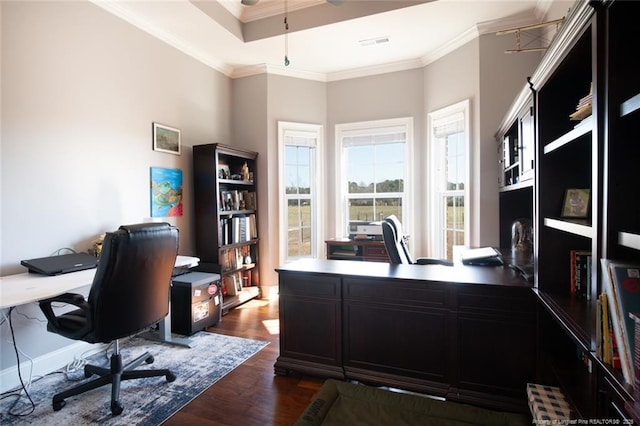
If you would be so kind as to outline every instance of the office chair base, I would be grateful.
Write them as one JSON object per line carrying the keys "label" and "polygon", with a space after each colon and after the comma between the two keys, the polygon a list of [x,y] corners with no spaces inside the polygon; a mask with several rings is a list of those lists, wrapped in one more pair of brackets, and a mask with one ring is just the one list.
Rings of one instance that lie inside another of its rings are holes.
{"label": "office chair base", "polygon": [[121,354],[117,352],[111,355],[111,364],[110,368],[106,368],[92,365],[86,365],[84,371],[85,377],[90,377],[93,375],[101,376],[93,380],[82,384],[55,395],[52,401],[53,411],[60,411],[66,404],[65,399],[100,387],[108,384],[112,384],[111,393],[111,411],[113,415],[118,415],[122,413],[123,407],[119,400],[120,387],[121,381],[141,378],[165,376],[167,382],[172,382],[177,378],[169,369],[136,370],[134,369],[144,362],[150,364],[154,362],[153,356],[147,352],[138,357],[123,367]]}

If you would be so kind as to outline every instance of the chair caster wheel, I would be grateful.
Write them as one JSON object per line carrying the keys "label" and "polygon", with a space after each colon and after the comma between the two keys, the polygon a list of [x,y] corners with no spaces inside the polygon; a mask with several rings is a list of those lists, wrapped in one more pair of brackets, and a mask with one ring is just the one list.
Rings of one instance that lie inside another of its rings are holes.
{"label": "chair caster wheel", "polygon": [[167,382],[172,382],[176,380],[176,378],[175,374],[174,374],[170,372],[170,373],[167,374],[166,377]]}
{"label": "chair caster wheel", "polygon": [[63,400],[58,400],[54,399],[52,404],[53,408],[54,411],[58,411],[62,409],[66,404],[67,403]]}
{"label": "chair caster wheel", "polygon": [[154,362],[154,357],[151,355],[145,359],[145,362],[148,364],[150,364]]}
{"label": "chair caster wheel", "polygon": [[123,411],[123,407],[121,403],[116,401],[111,403],[111,411],[113,415],[120,415]]}

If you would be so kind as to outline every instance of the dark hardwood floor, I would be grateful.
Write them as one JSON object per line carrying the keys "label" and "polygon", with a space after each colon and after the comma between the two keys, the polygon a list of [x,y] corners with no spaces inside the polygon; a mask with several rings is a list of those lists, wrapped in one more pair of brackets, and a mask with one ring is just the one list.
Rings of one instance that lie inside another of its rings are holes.
{"label": "dark hardwood floor", "polygon": [[223,317],[221,323],[207,330],[216,333],[267,341],[269,345],[217,382],[164,423],[169,426],[200,425],[231,425],[235,426],[266,425],[290,425],[294,423],[309,403],[317,390],[321,387],[324,380],[305,376],[293,375],[284,377],[275,375],[273,366],[279,354],[278,302],[260,299],[251,301],[233,310]]}

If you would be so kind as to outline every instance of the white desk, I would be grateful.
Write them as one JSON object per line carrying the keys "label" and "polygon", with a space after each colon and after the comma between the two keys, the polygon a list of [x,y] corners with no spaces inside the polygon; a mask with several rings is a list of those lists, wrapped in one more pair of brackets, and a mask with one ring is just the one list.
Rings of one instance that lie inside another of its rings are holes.
{"label": "white desk", "polygon": [[[54,276],[49,276],[26,272],[14,275],[0,277],[0,309],[2,309],[38,301],[65,293],[92,284],[96,272],[96,268]],[[187,256],[177,256],[175,264],[176,268],[187,268],[197,266],[200,258]]]}
{"label": "white desk", "polygon": [[[96,268],[54,276],[49,276],[26,272],[10,276],[0,277],[0,309],[39,301],[81,288],[92,284],[96,272]],[[185,346],[189,345],[171,338],[170,313],[159,325],[159,335],[156,339]],[[176,256],[175,268],[189,268],[197,266],[200,258],[187,256]]]}

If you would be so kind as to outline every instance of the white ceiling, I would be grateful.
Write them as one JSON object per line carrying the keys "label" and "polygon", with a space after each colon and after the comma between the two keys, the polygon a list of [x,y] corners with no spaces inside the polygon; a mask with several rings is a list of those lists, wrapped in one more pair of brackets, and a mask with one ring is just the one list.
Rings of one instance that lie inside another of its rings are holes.
{"label": "white ceiling", "polygon": [[[261,0],[255,6],[242,6],[239,0],[159,0],[147,1],[129,0],[90,0],[101,7],[232,78],[264,72],[328,81],[424,66],[480,35],[542,22],[553,0],[334,0],[330,3],[324,0],[287,0],[289,67],[284,65],[285,46],[284,23],[285,0]],[[547,44],[548,40],[535,40],[531,32],[522,32],[521,47],[536,47]],[[358,41],[388,36],[389,42],[362,47]],[[571,0],[555,0],[565,3],[568,10]]]}

